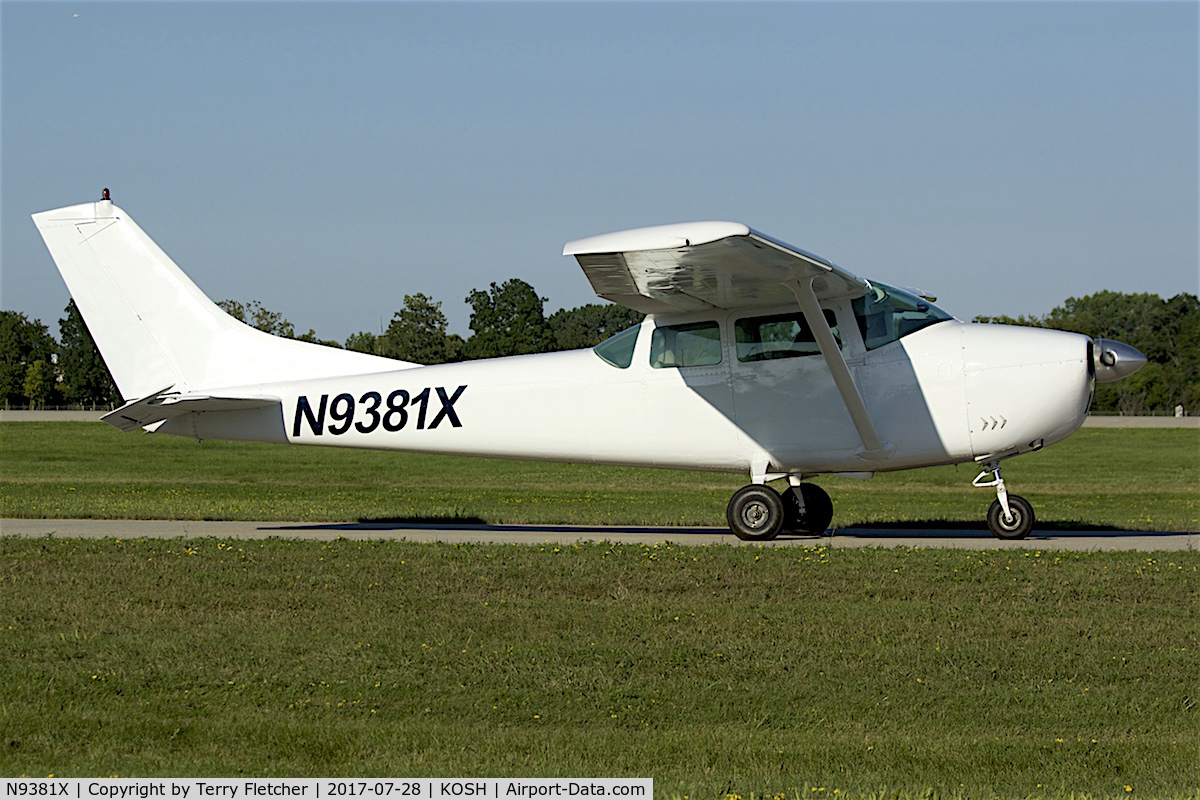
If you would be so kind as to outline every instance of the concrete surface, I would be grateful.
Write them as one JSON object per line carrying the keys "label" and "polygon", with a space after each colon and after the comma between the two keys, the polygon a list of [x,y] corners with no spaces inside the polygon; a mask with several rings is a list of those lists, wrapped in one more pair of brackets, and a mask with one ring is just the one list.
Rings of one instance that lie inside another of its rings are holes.
{"label": "concrete surface", "polygon": [[[674,543],[684,545],[760,545],[738,541],[726,528],[715,528],[465,524],[248,522],[107,520],[44,520],[0,519],[0,534],[7,536],[77,538],[188,538],[257,539],[274,537],[300,539],[400,540],[456,543],[571,544],[580,541],[609,541],[632,544]],[[1071,531],[1035,530],[1025,541],[999,541],[983,528],[947,529],[931,527],[869,527],[834,529],[821,536],[798,537],[786,536],[760,546],[931,548],[1073,550],[1200,551],[1200,533],[1091,530]]]}

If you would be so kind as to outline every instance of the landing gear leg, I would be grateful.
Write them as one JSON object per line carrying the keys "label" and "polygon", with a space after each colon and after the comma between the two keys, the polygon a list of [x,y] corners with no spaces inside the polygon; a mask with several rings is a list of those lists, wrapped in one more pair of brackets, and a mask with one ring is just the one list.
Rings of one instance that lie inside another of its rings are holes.
{"label": "landing gear leg", "polygon": [[[997,538],[1015,540],[1024,539],[1032,529],[1035,519],[1031,505],[1023,498],[1017,495],[1010,495],[1007,491],[1004,479],[1000,476],[1000,462],[992,462],[984,465],[984,469],[973,481],[973,486],[981,488],[996,487],[997,498],[990,507],[987,516],[989,530]],[[992,480],[984,480],[990,472],[995,476]]]}

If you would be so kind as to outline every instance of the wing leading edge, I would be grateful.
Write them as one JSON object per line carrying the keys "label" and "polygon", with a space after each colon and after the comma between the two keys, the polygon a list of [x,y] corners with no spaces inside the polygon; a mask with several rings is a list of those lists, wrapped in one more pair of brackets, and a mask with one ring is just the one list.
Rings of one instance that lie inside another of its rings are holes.
{"label": "wing leading edge", "polygon": [[868,289],[866,281],[827,260],[762,234],[740,223],[711,221],[675,224],[623,231],[568,242],[562,254],[575,256],[599,296],[643,313],[663,313],[717,308],[730,309],[778,306],[795,301],[788,284],[810,280],[819,299],[860,296]]}

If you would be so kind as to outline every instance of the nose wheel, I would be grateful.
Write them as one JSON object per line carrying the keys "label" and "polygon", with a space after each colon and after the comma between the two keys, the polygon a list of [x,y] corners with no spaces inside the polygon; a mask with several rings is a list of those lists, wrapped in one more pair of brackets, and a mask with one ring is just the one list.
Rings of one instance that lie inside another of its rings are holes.
{"label": "nose wheel", "polygon": [[[987,516],[988,528],[994,536],[1001,539],[1014,540],[1024,539],[1032,530],[1035,520],[1033,509],[1023,497],[1008,494],[1004,480],[1000,474],[1000,463],[996,462],[985,465],[985,469],[973,480],[973,485],[980,488],[995,487],[997,498],[990,506]],[[985,480],[989,473],[994,475],[993,480]]]}
{"label": "nose wheel", "polygon": [[988,526],[993,535],[1001,539],[1022,539],[1026,537],[1033,527],[1034,519],[1033,511],[1029,503],[1022,497],[1015,495],[1008,495],[1009,512],[1006,516],[1004,509],[999,500],[993,501],[989,509],[987,517]]}

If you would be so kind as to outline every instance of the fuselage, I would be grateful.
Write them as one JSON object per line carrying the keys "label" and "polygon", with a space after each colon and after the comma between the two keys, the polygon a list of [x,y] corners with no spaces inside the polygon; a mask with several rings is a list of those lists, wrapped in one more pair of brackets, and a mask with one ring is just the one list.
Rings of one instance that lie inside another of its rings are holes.
{"label": "fuselage", "polygon": [[1083,424],[1092,390],[1088,337],[1040,329],[962,323],[927,305],[889,313],[882,328],[850,300],[823,307],[874,423],[891,454],[885,459],[863,460],[863,445],[821,354],[804,340],[802,317],[794,306],[752,312],[697,312],[684,315],[650,316],[618,342],[591,349],[410,368],[366,374],[228,388],[228,394],[278,397],[279,407],[240,412],[192,413],[167,421],[158,431],[208,439],[231,439],[744,473],[755,470],[786,474],[866,473],[1000,458],[1033,450],[1064,438]]}

